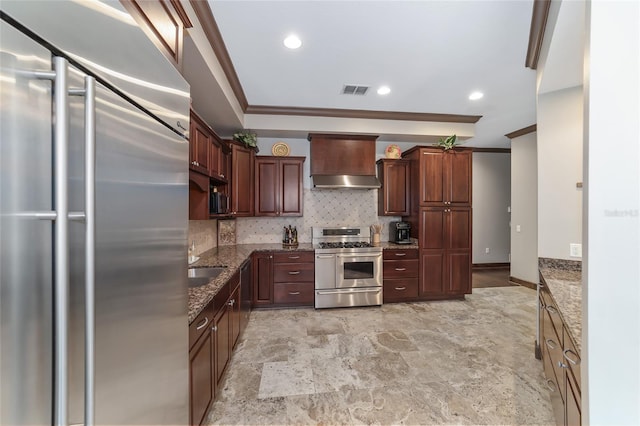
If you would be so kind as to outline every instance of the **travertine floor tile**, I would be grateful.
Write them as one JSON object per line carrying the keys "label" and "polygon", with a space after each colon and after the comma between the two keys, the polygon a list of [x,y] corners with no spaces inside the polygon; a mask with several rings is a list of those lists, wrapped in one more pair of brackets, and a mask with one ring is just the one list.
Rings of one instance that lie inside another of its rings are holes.
{"label": "travertine floor tile", "polygon": [[519,286],[478,288],[464,300],[384,305],[380,307],[323,310],[303,309],[262,310],[253,312],[247,329],[235,352],[218,398],[208,418],[208,424],[382,424],[453,424],[525,424],[554,425],[554,420],[540,362],[534,358],[536,292]]}

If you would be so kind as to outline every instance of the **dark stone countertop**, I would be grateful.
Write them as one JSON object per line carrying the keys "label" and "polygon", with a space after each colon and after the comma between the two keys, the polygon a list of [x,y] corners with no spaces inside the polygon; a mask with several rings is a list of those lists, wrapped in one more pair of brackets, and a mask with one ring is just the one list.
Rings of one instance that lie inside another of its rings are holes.
{"label": "dark stone countertop", "polygon": [[[244,261],[250,257],[254,251],[314,251],[311,243],[301,243],[296,248],[283,247],[281,243],[273,243],[271,244],[249,244],[222,246],[211,249],[199,255],[199,260],[189,266],[190,268],[222,266],[227,268],[222,273],[208,284],[199,287],[189,288],[188,309],[188,320],[190,324],[213,298],[240,267]],[[417,239],[412,239],[412,244],[399,245],[391,242],[381,242],[380,245],[383,250],[390,249],[418,249]]]}
{"label": "dark stone countertop", "polygon": [[547,261],[541,259],[539,269],[544,282],[549,290],[551,296],[558,308],[560,315],[568,330],[571,339],[577,350],[581,352],[582,314],[582,276],[580,266],[573,261],[561,261],[557,260]]}

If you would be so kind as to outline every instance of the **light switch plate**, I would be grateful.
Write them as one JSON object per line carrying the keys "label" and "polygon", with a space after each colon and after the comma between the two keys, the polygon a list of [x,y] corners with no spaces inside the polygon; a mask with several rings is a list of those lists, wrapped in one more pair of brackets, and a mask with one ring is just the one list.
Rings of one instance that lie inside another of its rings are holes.
{"label": "light switch plate", "polygon": [[571,243],[570,246],[570,256],[573,257],[582,257],[582,246],[581,244]]}

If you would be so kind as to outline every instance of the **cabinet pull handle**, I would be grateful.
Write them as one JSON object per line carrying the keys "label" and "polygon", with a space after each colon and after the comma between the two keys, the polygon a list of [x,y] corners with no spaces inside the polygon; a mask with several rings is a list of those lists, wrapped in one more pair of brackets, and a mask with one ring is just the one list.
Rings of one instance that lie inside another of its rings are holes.
{"label": "cabinet pull handle", "polygon": [[290,295],[298,295],[301,293],[298,291],[294,292],[289,292]]}
{"label": "cabinet pull handle", "polygon": [[401,257],[406,256],[406,253],[395,253],[395,255]]}
{"label": "cabinet pull handle", "polygon": [[213,333],[214,332],[217,332],[217,325],[214,325],[212,328]]}
{"label": "cabinet pull handle", "polygon": [[552,339],[547,339],[546,342],[547,347],[552,350],[555,349],[556,349],[557,345]]}
{"label": "cabinet pull handle", "polygon": [[[570,349],[567,349],[563,351],[563,357],[570,363],[575,366],[579,365],[580,363],[581,362],[577,353]],[[575,360],[569,357],[568,355],[569,353],[574,355],[576,358]]]}
{"label": "cabinet pull handle", "polygon": [[291,275],[296,275],[300,274],[300,271],[289,271],[288,274]]}
{"label": "cabinet pull handle", "polygon": [[201,329],[207,325],[209,321],[208,317],[205,317],[201,324],[196,327],[196,330],[200,330]]}
{"label": "cabinet pull handle", "polygon": [[231,299],[230,301],[229,299],[228,306],[229,306],[233,307],[235,303],[235,299]]}
{"label": "cabinet pull handle", "polygon": [[406,290],[406,287],[395,287],[395,290],[399,291],[403,291]]}
{"label": "cabinet pull handle", "polygon": [[287,257],[290,259],[298,259],[301,257],[299,256],[291,256],[291,255]]}
{"label": "cabinet pull handle", "polygon": [[553,306],[552,305],[548,305],[544,308],[551,314],[558,314],[558,313],[557,309]]}
{"label": "cabinet pull handle", "polygon": [[546,383],[549,390],[554,393],[558,390],[557,389],[556,385],[554,381],[548,378]]}
{"label": "cabinet pull handle", "polygon": [[395,268],[396,271],[406,271],[406,268]]}

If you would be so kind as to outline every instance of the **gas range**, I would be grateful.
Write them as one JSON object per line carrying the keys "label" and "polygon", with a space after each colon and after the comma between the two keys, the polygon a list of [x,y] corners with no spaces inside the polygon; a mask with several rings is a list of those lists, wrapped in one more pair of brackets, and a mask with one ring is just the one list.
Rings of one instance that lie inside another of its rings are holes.
{"label": "gas range", "polygon": [[368,227],[341,227],[339,228],[312,228],[312,243],[315,250],[315,308],[321,308],[363,306],[378,306],[382,304],[382,248],[371,244],[370,232]]}

